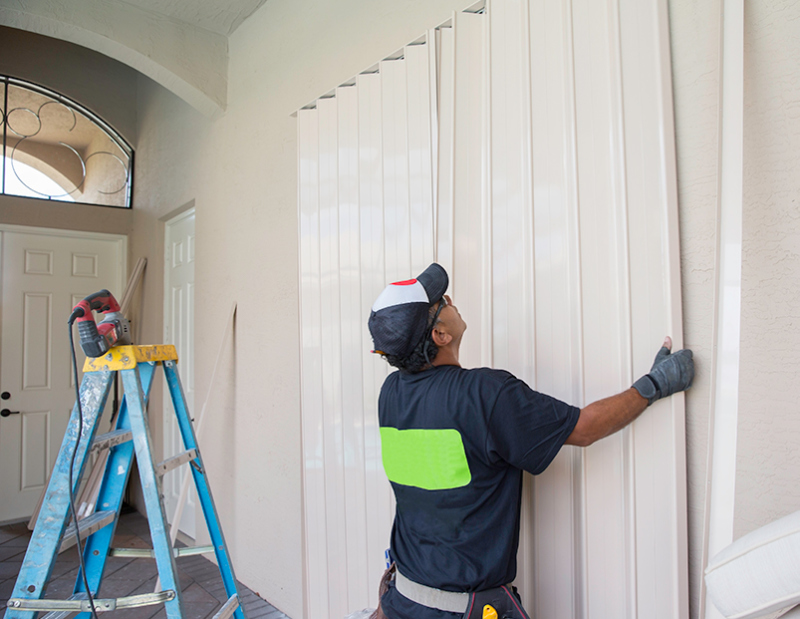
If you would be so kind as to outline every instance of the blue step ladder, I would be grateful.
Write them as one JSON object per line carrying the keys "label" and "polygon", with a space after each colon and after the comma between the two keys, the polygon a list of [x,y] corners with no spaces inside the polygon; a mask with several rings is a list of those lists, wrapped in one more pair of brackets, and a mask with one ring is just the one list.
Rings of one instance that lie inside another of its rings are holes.
{"label": "blue step ladder", "polygon": [[[86,360],[80,394],[83,416],[82,428],[76,403],[54,467],[24,560],[5,613],[5,619],[34,619],[37,613],[44,612],[45,619],[63,619],[77,612],[79,619],[91,618],[91,608],[80,569],[71,598],[64,600],[45,599],[46,588],[58,554],[75,543],[75,528],[70,524],[69,465],[77,442],[73,473],[74,492],[76,496],[83,472],[93,450],[104,448],[110,449],[94,513],[79,521],[79,536],[84,541],[83,556],[87,579],[97,612],[152,605],[164,603],[167,619],[183,619],[184,615],[175,560],[177,556],[214,551],[228,599],[213,619],[245,618],[232,565],[211,493],[176,366],[178,358],[173,345],[121,346],[113,348],[103,357]],[[162,475],[186,462],[190,467],[213,546],[190,548],[172,548],[169,527],[162,500]],[[158,464],[154,462],[146,409],[157,364],[162,366],[186,451]],[[155,557],[162,588],[160,592],[116,598],[97,598],[108,556]],[[152,550],[111,548],[134,453],[137,461],[153,546]],[[117,371],[121,374],[124,396],[113,431],[96,437],[98,424]]]}

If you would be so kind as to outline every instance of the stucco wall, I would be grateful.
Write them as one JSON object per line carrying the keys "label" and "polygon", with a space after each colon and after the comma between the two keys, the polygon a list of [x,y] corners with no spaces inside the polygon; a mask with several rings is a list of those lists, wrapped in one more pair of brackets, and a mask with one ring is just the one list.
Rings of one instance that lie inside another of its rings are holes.
{"label": "stucco wall", "polygon": [[37,200],[13,196],[0,195],[0,223],[62,229],[98,232],[129,235],[132,230],[132,213],[128,210],[109,207],[98,207],[90,205],[52,202],[45,200]]}
{"label": "stucco wall", "polygon": [[[800,461],[795,454],[800,432],[794,388],[800,355],[800,218],[798,214],[800,186],[800,4],[771,0],[745,4],[744,190],[740,384],[734,539],[800,507]],[[717,194],[719,70],[719,1],[671,0],[670,5],[681,221],[683,295],[686,344],[695,350],[698,374],[687,401],[689,487],[690,579],[693,618],[699,616],[698,603],[702,574],[703,521],[706,495],[711,366],[713,344]]]}
{"label": "stucco wall", "polygon": [[86,48],[63,41],[11,28],[0,26],[0,73],[37,83],[57,91],[77,101],[98,115],[110,124],[136,149],[136,89],[138,72],[128,66]]}
{"label": "stucco wall", "polygon": [[735,538],[800,508],[800,456],[800,409],[797,377],[800,366],[800,4],[778,0],[745,3],[745,40],[743,273],[739,418],[734,532]]}

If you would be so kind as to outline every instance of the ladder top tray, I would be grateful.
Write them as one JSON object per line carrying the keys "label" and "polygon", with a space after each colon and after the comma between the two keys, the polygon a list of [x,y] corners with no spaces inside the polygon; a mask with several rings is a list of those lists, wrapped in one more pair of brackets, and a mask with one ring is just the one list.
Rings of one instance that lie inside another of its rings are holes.
{"label": "ladder top tray", "polygon": [[103,357],[87,358],[82,371],[87,372],[110,371],[134,369],[138,363],[148,363],[162,361],[178,361],[178,356],[174,345],[158,345],[142,346],[127,345],[111,348]]}

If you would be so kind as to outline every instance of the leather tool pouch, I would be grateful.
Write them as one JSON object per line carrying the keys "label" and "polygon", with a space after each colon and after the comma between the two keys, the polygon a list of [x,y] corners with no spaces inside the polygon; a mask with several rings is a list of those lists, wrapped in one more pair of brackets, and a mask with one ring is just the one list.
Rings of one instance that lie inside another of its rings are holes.
{"label": "leather tool pouch", "polygon": [[370,619],[387,619],[381,608],[380,600],[387,591],[390,581],[393,580],[396,567],[393,562],[390,567],[384,572],[379,585],[379,602],[378,607],[374,613],[370,617]]}
{"label": "leather tool pouch", "polygon": [[516,588],[503,586],[471,594],[467,612],[463,615],[463,619],[530,619],[516,594]]}

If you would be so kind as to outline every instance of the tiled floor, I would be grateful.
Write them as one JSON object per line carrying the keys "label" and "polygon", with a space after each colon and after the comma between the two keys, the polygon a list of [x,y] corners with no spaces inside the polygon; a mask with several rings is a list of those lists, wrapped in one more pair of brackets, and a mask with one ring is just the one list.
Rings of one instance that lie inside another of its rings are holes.
{"label": "tiled floor", "polygon": [[[184,619],[204,619],[212,617],[227,599],[218,569],[213,563],[201,555],[177,558],[184,610]],[[99,597],[118,597],[153,591],[157,576],[155,560],[110,557],[107,561]],[[0,614],[4,613],[7,601],[10,596],[23,560],[31,533],[24,524],[0,526]],[[75,546],[59,555],[44,597],[65,599],[71,596],[78,569],[78,556]],[[136,512],[121,515],[116,531],[113,547],[151,548],[148,526],[145,518]],[[243,608],[247,619],[290,619],[240,582]],[[102,613],[101,618],[118,617],[122,619],[163,619],[167,616],[162,605]]]}

